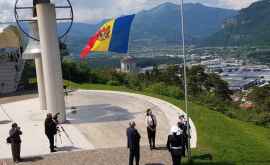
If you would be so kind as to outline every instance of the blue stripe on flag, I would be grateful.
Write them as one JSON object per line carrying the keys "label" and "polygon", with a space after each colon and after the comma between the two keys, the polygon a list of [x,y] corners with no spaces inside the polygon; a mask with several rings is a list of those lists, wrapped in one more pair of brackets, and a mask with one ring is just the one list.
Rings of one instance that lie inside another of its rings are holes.
{"label": "blue stripe on flag", "polygon": [[131,24],[133,20],[135,15],[127,15],[129,16],[124,16],[116,19],[114,25],[113,31],[112,33],[112,37],[109,49],[109,51],[120,53],[127,53],[128,49],[129,36]]}

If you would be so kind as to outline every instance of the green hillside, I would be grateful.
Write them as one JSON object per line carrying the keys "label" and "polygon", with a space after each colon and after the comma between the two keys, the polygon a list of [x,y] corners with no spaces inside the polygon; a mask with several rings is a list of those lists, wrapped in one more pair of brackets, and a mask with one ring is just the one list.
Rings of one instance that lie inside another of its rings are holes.
{"label": "green hillside", "polygon": [[270,5],[269,0],[262,0],[252,4],[252,5],[247,8],[241,10],[238,15],[230,19],[227,19],[224,24],[222,30],[216,33],[205,40],[204,45],[219,46],[232,46],[255,45],[270,45],[270,28],[269,30],[270,22]]}
{"label": "green hillside", "polygon": [[[266,165],[270,164],[270,131],[269,129],[257,126],[234,119],[229,118],[221,113],[213,111],[203,106],[192,103],[190,105],[190,114],[192,119],[195,123],[198,133],[198,148],[193,151],[194,164],[199,165]],[[105,90],[113,90],[122,91],[135,92],[124,87],[115,87],[104,85],[82,84],[82,85],[71,83],[73,84],[67,83],[74,88]],[[138,93],[148,95],[162,99],[167,101],[182,108],[185,106],[183,100],[178,100],[168,97],[148,93],[136,92]],[[212,156],[213,160],[208,159],[210,154]]]}

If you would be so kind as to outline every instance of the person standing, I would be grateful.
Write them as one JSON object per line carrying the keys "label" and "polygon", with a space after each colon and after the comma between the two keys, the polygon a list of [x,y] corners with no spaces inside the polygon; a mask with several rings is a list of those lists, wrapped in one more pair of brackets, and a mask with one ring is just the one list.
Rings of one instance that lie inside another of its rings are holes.
{"label": "person standing", "polygon": [[51,113],[48,113],[46,118],[45,121],[45,133],[49,141],[50,145],[50,152],[56,152],[54,144],[54,137],[57,133],[57,124],[53,119],[53,117]]}
{"label": "person standing", "polygon": [[129,165],[133,165],[134,157],[136,161],[136,165],[139,165],[140,157],[140,139],[141,137],[139,133],[136,128],[135,129],[136,123],[133,121],[129,123],[129,128],[127,128],[127,146],[129,150]]}
{"label": "person standing", "polygon": [[147,132],[149,143],[150,148],[151,150],[156,148],[155,143],[156,134],[157,120],[155,115],[153,114],[151,109],[147,109],[145,121],[146,122]]}
{"label": "person standing", "polygon": [[184,115],[180,115],[182,116],[179,116],[178,128],[180,128],[183,132],[184,141],[183,156],[185,157],[186,150],[188,149],[188,141],[189,135],[188,137],[188,132],[187,128],[188,130],[188,125]]}
{"label": "person standing", "polygon": [[18,123],[14,123],[13,122],[12,127],[9,132],[9,136],[11,145],[11,148],[13,160],[16,164],[17,163],[21,161],[20,155],[21,149],[21,140],[20,135],[22,135],[22,132],[20,128],[17,124]]}
{"label": "person standing", "polygon": [[182,130],[175,126],[174,125],[171,129],[171,133],[168,137],[167,143],[167,147],[171,154],[173,165],[181,165],[181,161],[183,153],[184,142],[184,138],[182,132]]}

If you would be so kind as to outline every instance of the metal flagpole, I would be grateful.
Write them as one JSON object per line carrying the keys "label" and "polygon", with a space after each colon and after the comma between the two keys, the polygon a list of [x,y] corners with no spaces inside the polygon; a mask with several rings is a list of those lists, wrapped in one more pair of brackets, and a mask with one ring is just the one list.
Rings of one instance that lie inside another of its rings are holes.
{"label": "metal flagpole", "polygon": [[185,42],[184,25],[184,15],[183,8],[184,0],[180,0],[180,7],[181,23],[181,28],[182,44],[182,51],[184,66],[184,79],[185,101],[185,109],[187,117],[187,126],[188,142],[188,146],[187,150],[188,154],[188,160],[191,161],[191,156],[190,139],[190,130],[189,121],[188,104],[188,99],[187,82],[187,70],[186,63],[185,46]]}

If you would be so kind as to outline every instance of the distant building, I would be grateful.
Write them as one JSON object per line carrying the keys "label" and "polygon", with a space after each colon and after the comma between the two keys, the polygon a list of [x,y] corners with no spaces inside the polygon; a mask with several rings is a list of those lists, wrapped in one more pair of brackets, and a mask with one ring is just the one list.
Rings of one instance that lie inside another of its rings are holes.
{"label": "distant building", "polygon": [[223,77],[223,80],[227,81],[229,89],[233,91],[239,91],[246,90],[250,88],[259,84],[259,81],[256,79],[251,79],[253,78],[248,79],[244,79],[236,77],[235,78],[229,77]]}
{"label": "distant building", "polygon": [[136,72],[137,70],[136,64],[136,60],[135,58],[131,56],[126,56],[128,57],[124,57],[121,61],[121,72],[131,73],[132,72]]}

